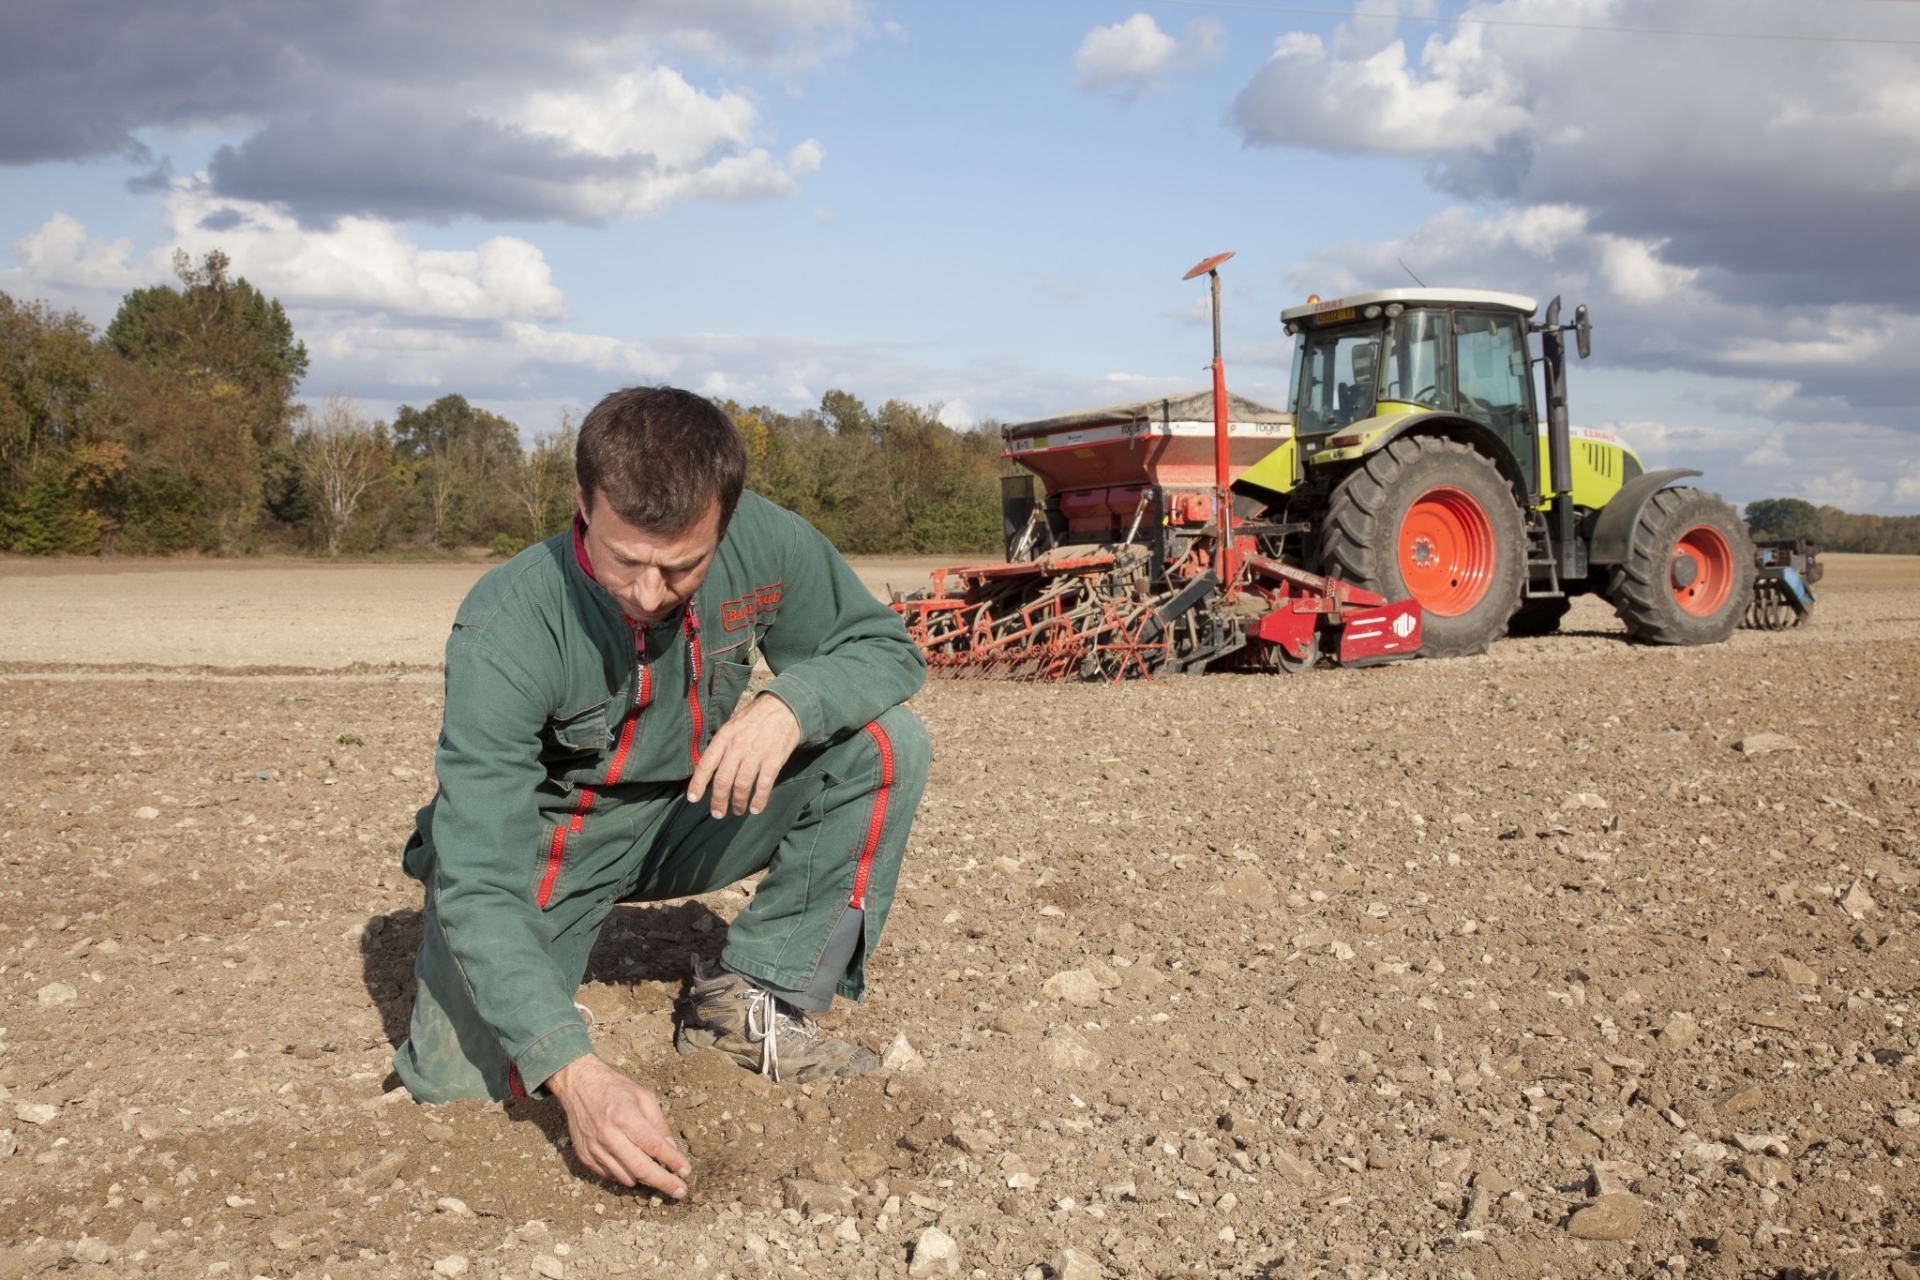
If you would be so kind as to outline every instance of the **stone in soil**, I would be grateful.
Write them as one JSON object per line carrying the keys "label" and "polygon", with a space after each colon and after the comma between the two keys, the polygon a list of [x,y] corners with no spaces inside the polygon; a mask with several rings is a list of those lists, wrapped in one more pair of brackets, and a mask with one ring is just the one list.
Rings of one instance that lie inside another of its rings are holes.
{"label": "stone in soil", "polygon": [[955,1277],[961,1274],[961,1257],[959,1247],[955,1240],[937,1227],[929,1227],[922,1231],[915,1241],[907,1275],[915,1280],[927,1277]]}
{"label": "stone in soil", "polygon": [[1041,990],[1047,998],[1082,1007],[1090,1007],[1100,1004],[1102,988],[1092,972],[1084,968],[1063,971],[1047,979]]}
{"label": "stone in soil", "polygon": [[1055,1280],[1102,1280],[1102,1268],[1091,1256],[1075,1248],[1069,1247],[1060,1250],[1054,1257],[1051,1264]]}
{"label": "stone in soil", "polygon": [[1600,1241],[1622,1241],[1634,1239],[1641,1229],[1643,1213],[1641,1202],[1629,1193],[1615,1193],[1601,1196],[1576,1211],[1569,1222],[1568,1231],[1576,1239]]}
{"label": "stone in soil", "polygon": [[1773,976],[1786,983],[1797,986],[1818,987],[1819,977],[1815,971],[1800,961],[1785,955],[1779,955],[1774,958],[1769,968]]}
{"label": "stone in soil", "polygon": [[915,1071],[923,1070],[926,1065],[924,1058],[912,1046],[902,1030],[890,1044],[880,1061],[882,1070],[890,1072]]}
{"label": "stone in soil", "polygon": [[1059,1071],[1088,1072],[1104,1066],[1104,1060],[1079,1032],[1070,1027],[1057,1027],[1047,1033],[1045,1039],[1049,1065]]}

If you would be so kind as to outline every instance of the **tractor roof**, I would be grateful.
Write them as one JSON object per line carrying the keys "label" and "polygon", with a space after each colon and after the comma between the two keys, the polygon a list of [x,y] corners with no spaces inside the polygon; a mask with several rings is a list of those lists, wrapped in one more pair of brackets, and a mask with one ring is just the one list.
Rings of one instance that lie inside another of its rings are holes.
{"label": "tractor roof", "polygon": [[[1210,389],[1160,398],[1100,406],[1066,413],[1043,419],[1007,424],[1001,429],[1004,438],[1109,424],[1147,422],[1211,422],[1213,417],[1213,396]],[[1239,423],[1288,424],[1292,416],[1229,391],[1228,406],[1230,420]]]}
{"label": "tractor roof", "polygon": [[1281,319],[1288,322],[1338,311],[1394,303],[1412,307],[1471,306],[1512,310],[1530,316],[1538,309],[1536,299],[1516,294],[1483,290],[1432,288],[1396,288],[1356,293],[1337,298],[1323,299],[1282,310]]}

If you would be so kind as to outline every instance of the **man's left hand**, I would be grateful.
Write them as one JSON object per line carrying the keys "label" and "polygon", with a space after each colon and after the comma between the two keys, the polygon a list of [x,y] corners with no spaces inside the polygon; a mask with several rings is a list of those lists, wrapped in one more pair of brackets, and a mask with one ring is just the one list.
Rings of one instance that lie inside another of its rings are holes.
{"label": "man's left hand", "polygon": [[778,775],[802,738],[796,715],[778,696],[762,693],[717,731],[688,785],[687,802],[697,804],[711,783],[711,815],[715,818],[764,810]]}

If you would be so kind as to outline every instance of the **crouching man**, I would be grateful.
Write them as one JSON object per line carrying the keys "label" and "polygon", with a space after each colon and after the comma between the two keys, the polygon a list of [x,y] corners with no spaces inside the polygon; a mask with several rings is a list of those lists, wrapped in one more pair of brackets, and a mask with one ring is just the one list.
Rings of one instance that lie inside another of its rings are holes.
{"label": "crouching man", "polygon": [[[606,1178],[683,1197],[690,1164],[674,1144],[654,1093],[598,1059],[574,997],[601,925],[615,904],[703,894],[765,871],[712,970],[698,962],[677,1016],[680,1049],[714,1048],[781,1081],[873,1070],[870,1051],[824,1035],[808,1015],[862,994],[864,966],[880,937],[931,756],[925,729],[903,704],[922,684],[926,667],[896,615],[873,598],[827,541],[805,521],[743,490],[745,452],[730,419],[705,399],[681,390],[634,388],[608,395],[582,422],[576,453],[579,510],[572,528],[484,575],[461,605],[447,646],[444,719],[436,756],[439,789],[403,853],[406,872],[426,885],[416,1004],[394,1067],[416,1100],[505,1099],[544,1090],[560,1100],[581,1162]],[[756,659],[764,657],[775,678],[736,713]]]}

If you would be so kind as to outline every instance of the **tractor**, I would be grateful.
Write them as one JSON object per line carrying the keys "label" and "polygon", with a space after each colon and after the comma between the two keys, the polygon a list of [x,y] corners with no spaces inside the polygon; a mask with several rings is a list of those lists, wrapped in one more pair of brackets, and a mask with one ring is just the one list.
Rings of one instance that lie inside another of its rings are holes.
{"label": "tractor", "polygon": [[[1239,475],[1232,490],[1261,504],[1269,521],[1300,528],[1280,555],[1394,600],[1412,598],[1422,607],[1425,656],[1480,654],[1501,635],[1543,635],[1557,629],[1574,595],[1599,592],[1611,603],[1635,640],[1690,646],[1725,641],[1754,599],[1755,554],[1736,510],[1716,495],[1674,482],[1702,473],[1685,469],[1646,471],[1634,451],[1607,432],[1569,427],[1565,336],[1570,329],[1582,359],[1590,352],[1590,325],[1584,305],[1564,327],[1557,297],[1537,323],[1535,299],[1492,291],[1410,288],[1373,291],[1287,308],[1280,317],[1293,339],[1293,438]],[[1530,355],[1530,333],[1540,336],[1540,357]],[[1536,364],[1545,402],[1536,402]]]}
{"label": "tractor", "polygon": [[1502,292],[1421,287],[1372,291],[1286,308],[1280,319],[1295,341],[1289,410],[1277,411],[1225,392],[1218,312],[1220,255],[1193,269],[1212,278],[1215,326],[1212,392],[1096,409],[1003,428],[1008,457],[1024,470],[1002,482],[1007,563],[940,570],[931,588],[895,600],[937,675],[1035,679],[1143,677],[1211,669],[1303,670],[1328,659],[1344,665],[1482,653],[1499,636],[1541,636],[1556,631],[1576,594],[1602,593],[1637,641],[1675,646],[1722,642],[1739,623],[1775,628],[1805,619],[1819,570],[1814,546],[1752,545],[1735,509],[1716,495],[1676,482],[1702,473],[1689,469],[1645,470],[1633,450],[1609,434],[1568,425],[1567,334],[1585,359],[1592,331],[1584,305],[1563,325],[1560,304]]}

